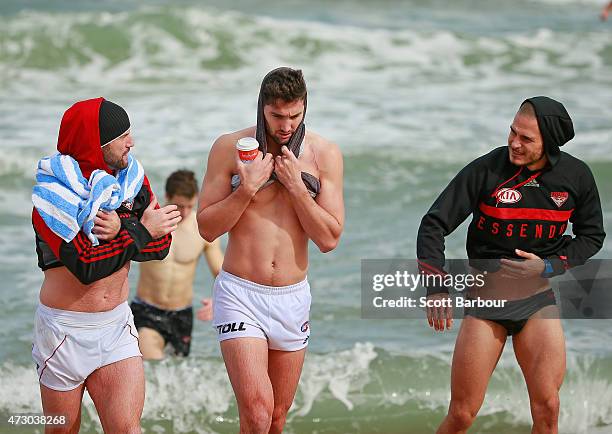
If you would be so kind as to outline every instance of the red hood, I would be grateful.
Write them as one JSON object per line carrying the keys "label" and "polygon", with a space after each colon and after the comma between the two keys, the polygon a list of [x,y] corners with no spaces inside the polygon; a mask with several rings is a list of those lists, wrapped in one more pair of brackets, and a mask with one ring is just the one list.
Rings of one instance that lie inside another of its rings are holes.
{"label": "red hood", "polygon": [[89,178],[90,174],[96,169],[101,169],[111,174],[113,173],[104,160],[100,142],[99,125],[99,116],[100,106],[104,98],[98,98],[80,101],[71,106],[64,114],[61,123],[58,139],[57,150],[62,154],[71,156],[78,162],[84,177]]}

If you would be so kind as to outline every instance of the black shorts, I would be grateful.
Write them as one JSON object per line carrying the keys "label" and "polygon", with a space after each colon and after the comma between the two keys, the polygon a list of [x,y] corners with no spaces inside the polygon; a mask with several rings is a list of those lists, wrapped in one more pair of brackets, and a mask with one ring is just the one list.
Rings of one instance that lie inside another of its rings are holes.
{"label": "black shorts", "polygon": [[164,310],[143,301],[136,297],[130,305],[134,318],[134,322],[137,329],[144,327],[150,328],[158,332],[164,339],[166,344],[171,344],[176,355],[188,356],[190,351],[191,336],[193,325],[193,308],[190,306],[180,310]]}
{"label": "black shorts", "polygon": [[518,334],[523,328],[530,317],[543,308],[550,305],[556,305],[556,301],[554,293],[552,289],[538,293],[530,297],[523,299],[507,301],[504,307],[465,307],[464,312],[465,317],[469,315],[477,318],[489,320],[499,324],[504,327],[509,335]]}

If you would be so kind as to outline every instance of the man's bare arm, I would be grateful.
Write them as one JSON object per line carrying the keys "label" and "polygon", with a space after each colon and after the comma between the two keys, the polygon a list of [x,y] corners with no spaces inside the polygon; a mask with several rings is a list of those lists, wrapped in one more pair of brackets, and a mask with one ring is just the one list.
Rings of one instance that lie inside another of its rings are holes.
{"label": "man's bare arm", "polygon": [[[233,147],[233,136],[225,135],[218,138],[211,150],[199,199],[197,219],[200,235],[207,241],[211,242],[234,227],[260,186],[267,180],[273,168],[270,156],[262,159],[261,153],[251,164],[245,165],[237,159],[237,153]],[[241,184],[233,193],[231,190],[231,183],[232,169],[236,166],[241,179]]]}
{"label": "man's bare arm", "polygon": [[224,257],[220,244],[220,240],[218,238],[210,243],[207,242],[204,248],[204,255],[207,262],[209,268],[214,277],[218,275],[221,269],[223,263]]}
{"label": "man's bare arm", "polygon": [[275,162],[277,175],[292,197],[292,205],[305,232],[319,248],[323,252],[331,251],[337,246],[344,224],[343,182],[343,165],[342,156],[336,144],[327,143],[323,152],[319,152],[317,159],[319,164],[321,189],[315,201],[310,195],[303,184],[295,156],[283,146],[283,162],[279,165],[279,159]]}

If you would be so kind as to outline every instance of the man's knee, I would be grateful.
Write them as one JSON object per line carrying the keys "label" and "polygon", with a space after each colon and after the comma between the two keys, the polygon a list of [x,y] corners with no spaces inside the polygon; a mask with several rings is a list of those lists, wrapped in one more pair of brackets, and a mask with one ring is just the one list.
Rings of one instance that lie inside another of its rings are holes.
{"label": "man's knee", "polygon": [[80,427],[80,419],[78,423],[64,426],[60,426],[46,425],[44,433],[47,434],[78,434]]}
{"label": "man's knee", "polygon": [[282,428],[284,426],[287,414],[291,406],[291,403],[286,404],[287,403],[275,404],[272,415],[272,425]]}
{"label": "man's knee", "polygon": [[532,415],[535,423],[543,423],[547,425],[555,425],[558,419],[560,403],[558,394],[554,394],[554,395],[531,401]]}
{"label": "man's knee", "polygon": [[453,428],[459,431],[467,430],[473,423],[477,415],[478,409],[463,403],[455,403],[451,402],[448,414],[448,419],[451,424]]}
{"label": "man's knee", "polygon": [[135,424],[126,425],[122,431],[117,431],[123,434],[141,434],[141,429],[140,422],[139,422]]}
{"label": "man's knee", "polygon": [[151,346],[143,345],[141,344],[139,348],[143,356],[143,360],[162,360],[164,357],[164,353],[162,348]]}
{"label": "man's knee", "polygon": [[268,399],[265,397],[256,397],[258,398],[251,399],[240,408],[240,418],[241,424],[248,430],[245,432],[254,433],[267,433],[271,425],[274,405],[272,399]]}
{"label": "man's knee", "polygon": [[132,419],[134,420],[129,420],[117,422],[112,424],[112,426],[108,427],[103,426],[104,432],[109,432],[121,434],[140,434],[141,432],[140,420],[136,419]]}

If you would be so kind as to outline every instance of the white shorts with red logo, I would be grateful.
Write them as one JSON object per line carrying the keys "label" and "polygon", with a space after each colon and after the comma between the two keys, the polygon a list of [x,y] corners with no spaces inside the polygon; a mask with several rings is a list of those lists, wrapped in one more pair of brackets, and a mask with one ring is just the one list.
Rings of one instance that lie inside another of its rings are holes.
{"label": "white shorts with red logo", "polygon": [[213,293],[213,326],[217,332],[219,341],[236,338],[253,337],[267,340],[269,349],[287,351],[297,351],[307,346],[310,332],[309,321],[309,314],[311,302],[310,288],[307,279],[293,285],[276,287],[261,285],[239,277],[225,271],[221,270],[215,281]]}
{"label": "white shorts with red logo", "polygon": [[37,367],[39,382],[48,388],[58,391],[66,391],[74,389],[84,382],[89,375],[99,368],[131,357],[142,356],[138,344],[138,334],[133,321],[133,315],[126,301],[109,311],[92,313],[69,311],[55,309],[39,304],[35,317],[35,325],[32,355]]}

